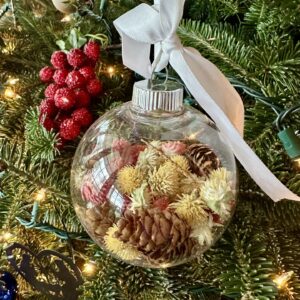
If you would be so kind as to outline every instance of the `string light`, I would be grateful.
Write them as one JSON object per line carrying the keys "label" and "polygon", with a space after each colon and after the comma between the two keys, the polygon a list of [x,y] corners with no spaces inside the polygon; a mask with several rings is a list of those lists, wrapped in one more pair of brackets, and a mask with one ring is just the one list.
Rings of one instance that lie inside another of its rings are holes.
{"label": "string light", "polygon": [[13,236],[10,232],[6,232],[1,235],[0,236],[0,241],[4,243],[6,243],[10,241],[13,237]]}
{"label": "string light", "polygon": [[82,273],[86,276],[89,277],[91,277],[95,275],[97,270],[97,266],[95,262],[91,261],[87,262],[83,265]]}
{"label": "string light", "polygon": [[288,288],[288,283],[290,279],[291,279],[295,272],[291,271],[276,276],[273,280],[273,281],[276,285],[278,289]]}
{"label": "string light", "polygon": [[15,85],[19,80],[19,78],[9,78],[7,81],[8,84],[11,85]]}
{"label": "string light", "polygon": [[112,77],[115,73],[115,68],[113,66],[109,66],[107,69],[107,71],[110,77]]}
{"label": "string light", "polygon": [[5,92],[4,90],[4,95],[7,99],[8,98],[12,99],[17,97],[17,95],[11,87],[6,87]]}
{"label": "string light", "polygon": [[72,20],[72,16],[70,15],[65,15],[61,20],[61,22],[65,22],[66,23],[71,21]]}
{"label": "string light", "polygon": [[44,201],[46,198],[46,190],[43,188],[41,189],[36,193],[34,199],[35,197],[35,201],[40,202]]}
{"label": "string light", "polygon": [[300,170],[300,158],[296,159],[293,160],[293,165],[296,170]]}

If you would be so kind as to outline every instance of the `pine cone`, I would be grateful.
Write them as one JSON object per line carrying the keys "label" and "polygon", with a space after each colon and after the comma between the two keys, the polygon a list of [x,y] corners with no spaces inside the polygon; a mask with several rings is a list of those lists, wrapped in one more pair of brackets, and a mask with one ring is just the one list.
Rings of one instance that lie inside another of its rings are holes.
{"label": "pine cone", "polygon": [[195,243],[194,239],[190,238],[191,229],[186,222],[182,220],[175,214],[168,211],[161,211],[158,209],[139,209],[134,214],[128,211],[125,214],[123,218],[118,221],[118,230],[115,237],[126,243],[128,243],[135,247],[149,258],[158,262],[167,262],[171,260],[184,258],[191,255]]}
{"label": "pine cone", "polygon": [[221,163],[220,160],[215,153],[208,145],[202,144],[193,144],[188,147],[188,148],[185,154],[187,157],[189,161],[191,171],[199,176],[208,176],[211,172],[212,170],[217,169],[221,167]]}
{"label": "pine cone", "polygon": [[93,207],[87,210],[86,209],[85,218],[85,224],[88,230],[89,231],[93,234],[98,237],[102,240],[106,233],[108,229],[109,228],[113,225],[115,220],[115,216],[112,210],[111,210],[109,202],[105,202],[104,204]]}

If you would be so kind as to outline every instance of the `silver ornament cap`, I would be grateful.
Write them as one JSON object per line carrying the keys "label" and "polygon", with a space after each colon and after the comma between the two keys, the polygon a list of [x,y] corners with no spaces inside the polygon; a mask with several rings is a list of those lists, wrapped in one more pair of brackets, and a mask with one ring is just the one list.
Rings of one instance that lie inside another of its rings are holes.
{"label": "silver ornament cap", "polygon": [[132,104],[132,108],[136,111],[144,113],[150,112],[165,113],[172,113],[181,112],[183,109],[183,99],[184,91],[182,85],[176,82],[170,81],[165,82],[161,81],[157,82],[152,82],[148,80],[144,80],[135,83],[133,89]]}

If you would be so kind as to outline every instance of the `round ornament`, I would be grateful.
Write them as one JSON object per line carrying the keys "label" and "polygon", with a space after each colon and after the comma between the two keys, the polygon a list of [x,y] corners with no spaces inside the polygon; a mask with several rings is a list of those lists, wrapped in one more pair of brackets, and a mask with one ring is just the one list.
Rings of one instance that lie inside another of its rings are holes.
{"label": "round ornament", "polygon": [[66,1],[67,0],[52,0],[53,5],[54,5],[57,10],[63,13],[68,14],[75,12],[76,10],[74,6]]}
{"label": "round ornament", "polygon": [[114,256],[131,264],[155,268],[170,267],[184,263],[200,255],[212,246],[223,233],[233,214],[236,202],[236,168],[234,156],[223,137],[210,120],[198,111],[183,104],[183,88],[175,82],[161,83],[151,83],[146,80],[135,83],[132,101],[105,114],[92,125],[82,139],[76,152],[72,167],[71,182],[72,197],[76,212],[86,230],[95,242]]}

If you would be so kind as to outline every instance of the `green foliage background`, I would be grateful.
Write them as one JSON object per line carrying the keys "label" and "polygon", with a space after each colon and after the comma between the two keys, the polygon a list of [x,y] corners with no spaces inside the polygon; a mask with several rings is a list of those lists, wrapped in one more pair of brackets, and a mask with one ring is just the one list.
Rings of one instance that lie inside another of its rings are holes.
{"label": "green foliage background", "polygon": [[[35,251],[50,248],[72,256],[68,242],[59,234],[66,229],[74,234],[73,247],[79,257],[96,260],[99,272],[93,279],[86,278],[81,299],[125,300],[184,299],[241,299],[245,300],[300,299],[300,207],[298,203],[285,201],[275,204],[266,197],[244,171],[240,168],[240,188],[239,203],[234,219],[221,240],[201,258],[189,264],[165,270],[153,270],[129,266],[114,259],[94,245],[75,241],[76,234],[84,231],[76,217],[70,200],[69,187],[70,166],[78,141],[69,145],[60,153],[54,150],[56,137],[42,129],[37,122],[36,107],[43,98],[43,87],[38,78],[38,70],[49,63],[50,55],[57,49],[56,40],[65,39],[74,26],[84,34],[102,33],[108,37],[108,48],[103,47],[101,64],[97,71],[104,83],[105,93],[93,107],[93,112],[99,116],[112,107],[130,99],[134,74],[122,67],[118,36],[112,25],[114,19],[131,8],[145,1],[131,0],[96,0],[93,9],[83,5],[71,22],[65,23],[60,21],[63,16],[53,8],[51,1],[14,1],[16,24],[11,13],[0,13],[0,88],[5,89],[5,84],[10,77],[19,78],[19,82],[13,87],[20,97],[12,100],[0,95],[0,212],[0,232],[13,232],[13,240],[25,244]],[[190,0],[186,3],[184,20],[178,31],[184,45],[193,46],[213,62],[229,77],[269,98],[273,105],[284,109],[300,103],[300,6],[298,0]],[[296,193],[300,195],[300,176],[288,157],[278,139],[274,121],[276,115],[272,109],[240,89],[246,108],[246,118],[245,137],[254,150],[280,180]],[[27,229],[19,223],[18,218],[29,220],[35,193],[42,188],[47,189],[47,200],[40,205],[37,222],[49,225],[54,233],[43,232],[43,226]],[[44,299],[43,295],[33,290],[19,276],[20,296],[25,299]],[[294,275],[285,288],[278,291],[273,281],[275,275],[294,270]],[[299,115],[295,114],[289,122],[295,129],[299,129]],[[3,250],[0,254],[1,269],[9,268]],[[112,79],[105,71],[108,65],[116,67],[116,74]],[[0,247],[2,250],[7,246],[4,242]]]}

